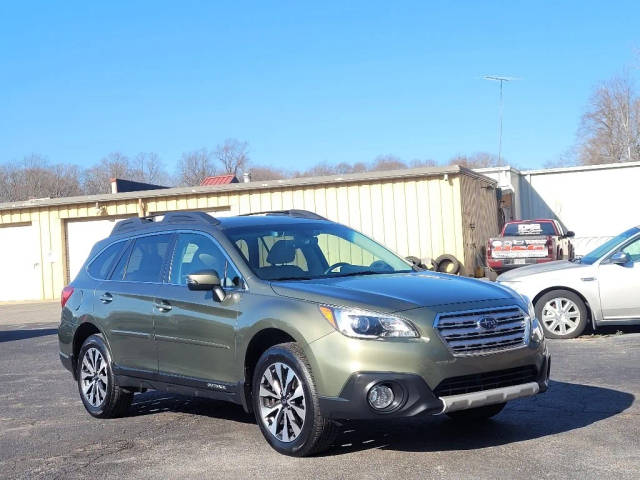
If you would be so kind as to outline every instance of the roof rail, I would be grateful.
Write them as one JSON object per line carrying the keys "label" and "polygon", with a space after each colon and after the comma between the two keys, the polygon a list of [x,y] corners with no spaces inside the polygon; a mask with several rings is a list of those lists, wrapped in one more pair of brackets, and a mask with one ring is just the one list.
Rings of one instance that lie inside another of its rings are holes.
{"label": "roof rail", "polygon": [[193,211],[189,212],[181,211],[176,211],[174,212],[169,212],[165,213],[162,223],[174,224],[197,223],[205,223],[213,225],[217,225],[220,224],[220,220],[202,211]]}
{"label": "roof rail", "polygon": [[145,228],[155,224],[203,224],[217,225],[221,221],[204,212],[199,211],[193,212],[176,211],[174,212],[168,212],[164,214],[159,214],[143,217],[137,217],[131,218],[117,222],[111,233],[112,236],[118,234],[125,233]]}
{"label": "roof rail", "polygon": [[279,210],[267,211],[255,212],[239,215],[242,216],[265,215],[280,215],[293,217],[298,218],[312,219],[319,220],[326,220],[328,219],[314,212],[298,209],[289,209],[287,210]]}
{"label": "roof rail", "polygon": [[153,217],[135,217],[131,218],[117,222],[112,230],[111,235],[119,234],[140,229],[154,222]]}

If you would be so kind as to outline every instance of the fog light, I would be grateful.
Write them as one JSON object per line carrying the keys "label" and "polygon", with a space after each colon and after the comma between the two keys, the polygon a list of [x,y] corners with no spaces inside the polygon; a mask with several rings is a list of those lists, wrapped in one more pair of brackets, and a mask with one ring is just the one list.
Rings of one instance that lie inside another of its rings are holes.
{"label": "fog light", "polygon": [[368,400],[370,404],[374,409],[378,410],[382,410],[387,408],[393,403],[394,399],[394,394],[392,389],[387,385],[382,384],[378,384],[371,388],[368,393]]}

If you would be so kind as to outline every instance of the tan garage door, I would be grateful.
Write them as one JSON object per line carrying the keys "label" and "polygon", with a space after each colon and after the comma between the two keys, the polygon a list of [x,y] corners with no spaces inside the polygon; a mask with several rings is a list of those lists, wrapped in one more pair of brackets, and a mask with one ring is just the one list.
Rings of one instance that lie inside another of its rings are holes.
{"label": "tan garage door", "polygon": [[0,301],[32,300],[41,298],[42,286],[42,271],[37,232],[30,224],[25,225],[0,228]]}

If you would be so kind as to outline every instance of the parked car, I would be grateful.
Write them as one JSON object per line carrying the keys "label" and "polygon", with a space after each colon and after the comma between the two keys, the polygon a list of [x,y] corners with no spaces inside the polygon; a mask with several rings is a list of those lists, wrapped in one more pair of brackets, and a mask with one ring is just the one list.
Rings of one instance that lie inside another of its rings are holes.
{"label": "parked car", "polygon": [[486,254],[487,265],[497,273],[527,265],[536,264],[565,259],[570,260],[574,258],[574,249],[570,239],[576,235],[571,231],[566,231],[558,221],[551,219],[540,219],[536,220],[526,220],[510,221],[505,224],[499,237],[490,238],[487,245]]}
{"label": "parked car", "polygon": [[526,267],[505,273],[498,277],[498,282],[515,290],[532,299],[535,306],[536,317],[540,320],[547,336],[551,338],[574,338],[581,334],[590,321],[594,329],[599,326],[610,325],[640,324],[640,227],[633,227],[603,244],[588,254],[573,262],[561,261]]}
{"label": "parked car", "polygon": [[289,211],[216,219],[202,212],[173,212],[160,217],[127,219],[116,224],[110,237],[97,243],[76,279],[63,290],[59,341],[61,362],[74,374],[85,409],[99,419],[126,414],[135,392],[155,389],[235,402],[254,413],[261,432],[272,447],[286,455],[304,456],[328,447],[342,418],[374,420],[443,413],[460,420],[488,418],[499,413],[507,401],[545,391],[548,386],[550,356],[530,300],[499,284],[419,270],[384,247],[356,231],[307,211]]}

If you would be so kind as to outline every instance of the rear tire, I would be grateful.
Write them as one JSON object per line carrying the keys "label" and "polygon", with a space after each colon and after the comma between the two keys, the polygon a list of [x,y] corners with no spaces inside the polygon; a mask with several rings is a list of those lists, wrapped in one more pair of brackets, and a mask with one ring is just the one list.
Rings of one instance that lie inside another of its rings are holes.
{"label": "rear tire", "polygon": [[540,322],[544,330],[545,336],[552,339],[569,339],[579,337],[584,331],[588,322],[587,308],[583,300],[575,293],[567,290],[557,289],[546,293],[536,301],[535,308],[536,316]]}
{"label": "rear tire", "polygon": [[252,385],[252,402],[257,422],[266,440],[276,451],[289,456],[301,457],[311,455],[327,449],[335,437],[338,428],[333,421],[322,416],[311,368],[301,348],[296,343],[284,343],[272,347],[263,353],[255,367]]}
{"label": "rear tire", "polygon": [[457,421],[477,421],[489,419],[502,411],[506,405],[506,401],[505,403],[490,405],[446,413],[450,418]]}
{"label": "rear tire", "polygon": [[114,418],[123,416],[127,413],[133,398],[133,393],[125,390],[116,385],[113,373],[110,352],[101,334],[95,334],[88,337],[83,344],[78,355],[77,374],[78,389],[83,403],[87,411],[96,418]]}

